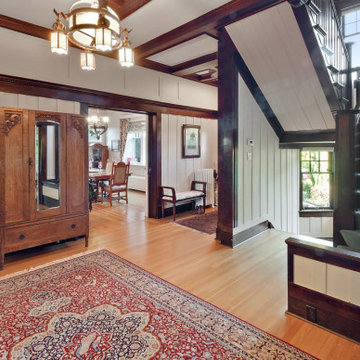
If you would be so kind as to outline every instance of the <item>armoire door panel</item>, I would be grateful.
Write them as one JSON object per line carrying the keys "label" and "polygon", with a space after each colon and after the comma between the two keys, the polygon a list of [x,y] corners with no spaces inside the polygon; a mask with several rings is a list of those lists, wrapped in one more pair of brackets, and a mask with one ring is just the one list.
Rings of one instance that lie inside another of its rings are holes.
{"label": "armoire door panel", "polygon": [[67,122],[67,213],[84,212],[88,211],[88,138],[87,123],[85,117],[78,115],[69,114]]}
{"label": "armoire door panel", "polygon": [[29,145],[28,122],[28,112],[25,110],[0,108],[0,190],[0,224],[25,221],[29,219]]}

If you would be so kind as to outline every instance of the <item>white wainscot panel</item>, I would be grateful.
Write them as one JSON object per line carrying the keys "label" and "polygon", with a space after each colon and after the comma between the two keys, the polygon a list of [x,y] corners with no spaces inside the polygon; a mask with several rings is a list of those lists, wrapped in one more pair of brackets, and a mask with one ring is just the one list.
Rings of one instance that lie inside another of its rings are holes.
{"label": "white wainscot panel", "polygon": [[57,99],[57,111],[60,112],[65,113],[69,113],[80,114],[80,103],[71,101]]}
{"label": "white wainscot panel", "polygon": [[321,218],[319,217],[313,217],[315,218],[311,218],[310,225],[310,233],[313,234],[315,235],[313,236],[320,236],[318,235],[322,233],[322,226]]}
{"label": "white wainscot panel", "polygon": [[5,107],[9,107],[18,108],[18,95],[16,94],[10,93],[0,92],[0,106]]}
{"label": "white wainscot panel", "polygon": [[321,218],[322,222],[322,237],[333,237],[333,217],[323,217]]}
{"label": "white wainscot panel", "polygon": [[135,66],[131,68],[127,69],[128,70],[125,74],[125,90],[129,95],[134,96],[148,98],[154,98],[160,101],[159,80],[159,73],[155,72],[148,72],[143,68]]}
{"label": "white wainscot panel", "polygon": [[300,217],[299,221],[300,227],[300,234],[307,235],[311,234],[310,233],[310,217]]}
{"label": "white wainscot panel", "polygon": [[160,96],[162,100],[163,101],[170,100],[174,100],[178,101],[179,99],[179,82],[178,80],[168,76],[160,76]]}
{"label": "white wainscot panel", "polygon": [[325,294],[326,292],[326,265],[325,263],[303,257],[294,254],[294,283],[296,284],[313,290]]}
{"label": "white wainscot panel", "polygon": [[58,110],[57,107],[57,101],[56,99],[41,97],[39,97],[39,105],[38,109],[44,111],[50,111],[55,112]]}
{"label": "white wainscot panel", "polygon": [[24,95],[19,95],[18,106],[23,109],[38,110],[39,103],[38,98],[39,97]]}
{"label": "white wainscot panel", "polygon": [[341,300],[355,304],[360,306],[360,273],[347,269],[332,265],[327,263],[327,295],[334,297]]}

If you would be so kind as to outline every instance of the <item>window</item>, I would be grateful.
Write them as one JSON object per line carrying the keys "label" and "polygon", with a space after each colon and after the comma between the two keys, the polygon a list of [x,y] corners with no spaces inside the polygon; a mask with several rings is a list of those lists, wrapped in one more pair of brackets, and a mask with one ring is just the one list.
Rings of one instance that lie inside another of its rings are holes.
{"label": "window", "polygon": [[140,165],[145,165],[145,130],[143,131],[130,131],[128,132],[123,161],[128,162],[126,161],[130,160],[131,164]]}
{"label": "window", "polygon": [[332,208],[332,190],[334,162],[333,151],[325,150],[303,150],[301,153],[300,167],[301,185],[301,210],[327,209]]}
{"label": "window", "polygon": [[344,38],[346,43],[353,43],[352,48],[352,67],[356,67],[360,66],[360,6],[347,11],[343,13],[343,30]]}

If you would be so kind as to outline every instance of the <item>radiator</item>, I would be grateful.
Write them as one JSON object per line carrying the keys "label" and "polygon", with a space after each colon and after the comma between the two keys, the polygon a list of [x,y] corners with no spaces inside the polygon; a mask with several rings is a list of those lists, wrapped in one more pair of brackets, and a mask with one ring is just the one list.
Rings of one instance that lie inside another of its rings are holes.
{"label": "radiator", "polygon": [[215,184],[214,173],[214,169],[198,169],[200,170],[195,170],[194,175],[194,180],[197,181],[202,181],[207,183],[206,190],[207,194],[206,199],[206,205],[209,205],[214,206],[215,204]]}

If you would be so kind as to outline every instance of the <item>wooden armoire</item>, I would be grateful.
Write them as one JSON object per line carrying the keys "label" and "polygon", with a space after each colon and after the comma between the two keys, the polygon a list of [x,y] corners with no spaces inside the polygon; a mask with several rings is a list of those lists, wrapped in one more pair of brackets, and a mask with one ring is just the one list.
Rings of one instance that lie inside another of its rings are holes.
{"label": "wooden armoire", "polygon": [[89,224],[88,207],[88,136],[86,119],[79,115],[0,107],[0,267],[3,268],[5,254],[23,249],[70,238],[84,236],[86,247],[88,243]]}

